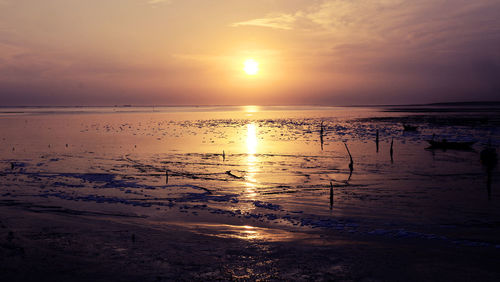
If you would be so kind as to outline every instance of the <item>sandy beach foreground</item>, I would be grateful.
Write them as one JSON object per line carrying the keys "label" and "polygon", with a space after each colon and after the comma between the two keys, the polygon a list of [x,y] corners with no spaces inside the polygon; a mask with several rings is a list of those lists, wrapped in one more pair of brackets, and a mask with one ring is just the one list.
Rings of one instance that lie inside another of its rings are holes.
{"label": "sandy beach foreground", "polygon": [[35,206],[26,203],[2,202],[0,209],[1,222],[0,231],[0,271],[3,281],[166,281],[170,280],[193,281],[216,280],[279,280],[316,281],[332,280],[341,281],[497,281],[500,276],[498,265],[500,254],[497,249],[446,245],[420,240],[403,240],[356,236],[341,236],[333,233],[309,234],[307,239],[295,239],[284,241],[247,240],[232,238],[220,238],[218,234],[204,235],[171,224],[155,225],[142,218],[115,218],[111,215],[91,215],[69,210],[55,210],[51,207]]}

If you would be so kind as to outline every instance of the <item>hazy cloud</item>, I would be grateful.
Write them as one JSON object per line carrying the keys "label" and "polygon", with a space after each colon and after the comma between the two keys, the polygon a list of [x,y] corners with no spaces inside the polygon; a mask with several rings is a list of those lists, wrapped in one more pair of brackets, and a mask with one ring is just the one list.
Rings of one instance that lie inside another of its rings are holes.
{"label": "hazy cloud", "polygon": [[289,30],[293,28],[293,26],[297,19],[296,19],[295,15],[285,14],[281,14],[276,16],[268,16],[264,18],[255,19],[236,23],[230,25],[234,27],[243,26],[249,26],[266,27],[270,28],[279,29]]}
{"label": "hazy cloud", "polygon": [[170,4],[174,1],[172,0],[148,0],[148,3],[153,5],[160,4]]}
{"label": "hazy cloud", "polygon": [[324,35],[329,35],[333,38],[351,41],[364,40],[368,39],[377,42],[391,37],[400,41],[415,42],[419,40],[430,41],[444,35],[450,37],[465,32],[477,35],[484,33],[498,33],[500,29],[499,23],[497,19],[500,2],[495,0],[473,1],[453,0],[422,0],[418,1],[406,0],[337,0],[335,1],[326,1],[306,7],[294,13],[272,13],[263,17],[239,22],[232,24],[233,27],[249,26],[264,27],[288,30],[302,30]]}
{"label": "hazy cloud", "polygon": [[[306,7],[293,13],[271,14],[262,17],[232,24],[233,27],[250,26],[279,29],[300,34],[308,48],[300,47],[301,51],[308,50],[310,60],[322,58],[316,66],[318,71],[345,75],[351,73],[360,77],[377,76],[379,82],[386,80],[388,84],[396,84],[395,81],[402,80],[407,81],[398,88],[402,92],[409,92],[402,87],[415,87],[416,91],[424,89],[438,91],[477,93],[490,93],[485,95],[493,95],[500,92],[500,30],[500,21],[497,16],[500,11],[500,1],[494,0],[473,1],[457,0],[338,0],[323,2]],[[374,86],[373,93],[379,92]],[[453,92],[446,95],[453,96]]]}

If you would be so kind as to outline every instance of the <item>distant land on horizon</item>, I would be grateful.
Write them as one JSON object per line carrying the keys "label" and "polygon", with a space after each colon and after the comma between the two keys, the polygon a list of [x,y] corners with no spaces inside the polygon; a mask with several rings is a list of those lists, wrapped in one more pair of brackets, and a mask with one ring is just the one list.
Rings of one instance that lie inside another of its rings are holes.
{"label": "distant land on horizon", "polygon": [[[272,107],[414,107],[437,106],[478,106],[484,106],[495,107],[500,106],[500,101],[467,101],[465,102],[441,102],[433,103],[411,104],[362,104],[340,105],[326,105],[310,104],[298,105],[294,104],[290,105],[252,105],[250,106]],[[46,105],[28,105],[6,106],[0,106],[0,108],[67,108],[71,107],[80,108],[90,108],[94,107],[111,108],[150,107],[226,107],[231,107],[248,106],[250,105],[219,105],[215,104],[211,105],[192,105],[188,104],[184,105],[145,105],[124,104],[120,105]]]}

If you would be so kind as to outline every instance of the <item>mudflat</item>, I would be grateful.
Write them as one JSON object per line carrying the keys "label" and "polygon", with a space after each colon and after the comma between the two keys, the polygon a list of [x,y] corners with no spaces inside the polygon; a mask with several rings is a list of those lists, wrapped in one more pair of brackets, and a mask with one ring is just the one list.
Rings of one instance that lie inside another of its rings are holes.
{"label": "mudflat", "polygon": [[4,281],[150,281],[189,280],[193,281],[212,280],[306,280],[367,281],[497,281],[500,274],[497,263],[500,258],[499,249],[457,246],[452,244],[447,245],[420,239],[413,240],[378,238],[371,236],[347,236],[329,232],[296,234],[283,241],[229,238],[215,231],[202,234],[176,225],[152,224],[143,218],[115,218],[109,215],[83,215],[70,212],[56,212],[40,207],[36,211],[22,205],[8,205],[3,202],[0,208],[1,221],[0,234],[1,273]]}
{"label": "mudflat", "polygon": [[[8,281],[69,281],[257,280],[421,281],[495,281],[500,277],[497,265],[500,248],[500,203],[498,166],[481,162],[484,148],[493,153],[500,136],[500,117],[496,111],[419,113],[389,112],[383,108],[299,107],[264,107],[156,108],[154,112],[144,108],[28,108],[0,110],[0,130],[5,134],[0,140],[0,229],[1,275]],[[426,141],[433,138],[455,142],[475,141],[467,150],[431,149]],[[416,130],[406,131],[404,125],[411,125]]]}

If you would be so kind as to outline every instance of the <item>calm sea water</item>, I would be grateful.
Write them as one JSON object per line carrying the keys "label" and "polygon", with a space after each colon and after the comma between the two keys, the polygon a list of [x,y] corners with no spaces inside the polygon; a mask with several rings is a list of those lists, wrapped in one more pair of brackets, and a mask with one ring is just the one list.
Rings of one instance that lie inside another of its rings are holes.
{"label": "calm sea water", "polygon": [[[49,207],[99,215],[117,219],[131,217],[144,218],[144,224],[171,224],[249,239],[272,239],[281,230],[311,232],[336,232],[370,236],[415,237],[451,243],[496,246],[500,212],[499,167],[488,170],[479,162],[479,153],[490,140],[496,146],[500,135],[498,112],[439,112],[425,113],[387,112],[384,108],[338,107],[246,107],[144,107],[0,108],[0,142],[1,202],[6,203],[23,203],[34,209],[45,210]],[[427,142],[433,135],[450,140],[477,141],[471,151],[429,150]],[[418,132],[404,132],[402,123],[418,126]],[[352,175],[349,168],[349,157],[344,143],[348,146],[354,162]],[[257,232],[259,226],[276,232]],[[377,130],[380,138],[378,152],[375,141]],[[333,205],[330,199],[330,187],[333,187]],[[394,147],[392,161],[390,153],[391,141]],[[489,174],[491,185],[486,186]]]}

